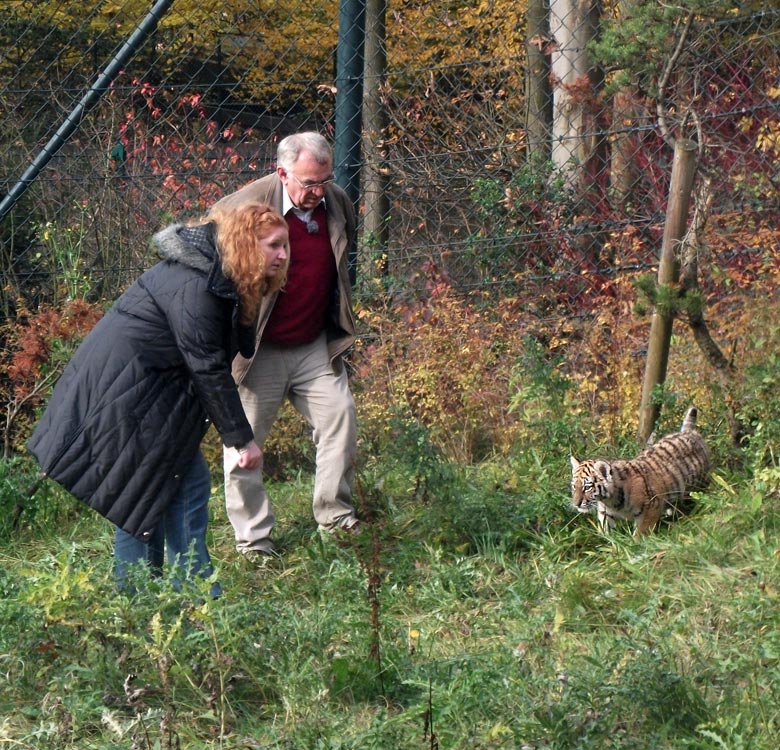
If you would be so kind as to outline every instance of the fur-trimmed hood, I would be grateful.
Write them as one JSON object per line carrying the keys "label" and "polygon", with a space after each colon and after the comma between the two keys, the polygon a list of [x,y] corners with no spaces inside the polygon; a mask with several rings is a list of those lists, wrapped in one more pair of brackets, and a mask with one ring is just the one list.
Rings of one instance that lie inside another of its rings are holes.
{"label": "fur-trimmed hood", "polygon": [[209,277],[209,291],[220,297],[239,301],[234,285],[223,273],[216,241],[216,231],[213,222],[194,226],[174,224],[155,234],[150,241],[151,246],[161,258],[201,271]]}

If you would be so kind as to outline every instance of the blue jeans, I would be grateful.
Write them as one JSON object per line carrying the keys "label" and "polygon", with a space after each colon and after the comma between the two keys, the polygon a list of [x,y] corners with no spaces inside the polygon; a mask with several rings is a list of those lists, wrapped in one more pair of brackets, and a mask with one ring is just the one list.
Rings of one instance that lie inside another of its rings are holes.
{"label": "blue jeans", "polygon": [[[121,588],[125,588],[129,565],[146,563],[154,576],[161,575],[167,546],[168,563],[178,569],[184,578],[196,575],[206,578],[213,574],[213,569],[206,544],[206,532],[208,520],[208,504],[211,488],[210,471],[202,454],[199,450],[182,479],[179,491],[170,504],[148,545],[117,527],[115,538],[115,576]],[[218,597],[221,593],[220,583],[216,582],[211,587],[211,597]]]}

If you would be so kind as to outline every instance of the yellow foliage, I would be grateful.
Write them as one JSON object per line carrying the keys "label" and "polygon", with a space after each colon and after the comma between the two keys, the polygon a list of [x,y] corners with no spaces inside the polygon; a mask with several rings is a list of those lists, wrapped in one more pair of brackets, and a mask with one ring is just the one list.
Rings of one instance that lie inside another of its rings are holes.
{"label": "yellow foliage", "polygon": [[362,323],[370,325],[373,335],[364,337],[373,343],[359,347],[356,353],[358,407],[364,431],[374,435],[382,435],[390,414],[401,412],[428,428],[432,439],[452,460],[470,462],[496,450],[506,450],[511,442],[513,418],[508,413],[510,379],[521,345],[521,328],[516,314],[508,314],[513,303],[499,302],[492,308],[479,304],[480,299],[460,297],[445,285],[431,299],[404,309],[381,312],[361,310]]}
{"label": "yellow foliage", "polygon": [[760,127],[756,139],[756,146],[758,150],[772,155],[776,157],[780,154],[780,123],[776,122],[768,122]]}

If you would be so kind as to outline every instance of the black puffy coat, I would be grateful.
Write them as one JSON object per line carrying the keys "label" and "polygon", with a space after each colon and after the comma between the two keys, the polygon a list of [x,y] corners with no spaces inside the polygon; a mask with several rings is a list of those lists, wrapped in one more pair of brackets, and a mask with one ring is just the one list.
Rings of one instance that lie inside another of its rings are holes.
{"label": "black puffy coat", "polygon": [[215,246],[213,224],[194,227],[172,226],[156,235],[153,241],[164,260],[145,272],[118,300],[79,346],[57,383],[46,410],[27,444],[47,475],[112,522],[139,539],[147,542],[178,488],[179,477],[193,459],[211,420],[229,448],[243,445],[254,439],[229,368],[236,348],[251,356],[254,332],[238,326],[238,300],[233,284],[223,275]]}

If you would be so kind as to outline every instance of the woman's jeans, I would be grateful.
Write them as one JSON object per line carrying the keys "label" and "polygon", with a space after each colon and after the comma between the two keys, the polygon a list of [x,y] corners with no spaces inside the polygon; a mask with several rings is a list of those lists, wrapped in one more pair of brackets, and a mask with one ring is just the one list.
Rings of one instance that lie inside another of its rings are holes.
{"label": "woman's jeans", "polygon": [[[213,569],[206,545],[206,532],[208,520],[208,504],[211,488],[210,471],[202,454],[199,450],[182,479],[180,490],[167,508],[148,545],[117,527],[115,537],[115,575],[121,589],[127,589],[128,566],[143,562],[148,565],[153,575],[159,576],[162,571],[166,546],[169,565],[176,567],[184,578],[196,575],[206,578],[213,574]],[[215,582],[211,588],[211,597],[218,597],[222,591],[219,583]]]}

